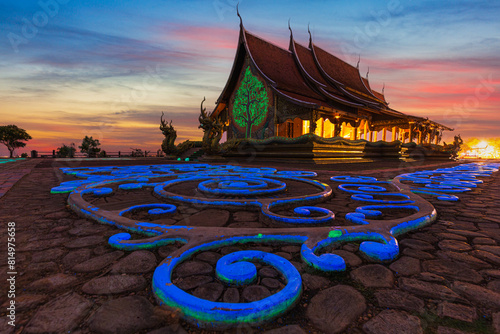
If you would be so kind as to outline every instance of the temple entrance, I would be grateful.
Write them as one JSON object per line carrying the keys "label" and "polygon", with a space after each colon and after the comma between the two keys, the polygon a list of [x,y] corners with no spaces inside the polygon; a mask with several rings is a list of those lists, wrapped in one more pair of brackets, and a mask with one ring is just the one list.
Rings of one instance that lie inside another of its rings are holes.
{"label": "temple entrance", "polygon": [[293,138],[300,137],[303,133],[303,122],[300,118],[296,118],[293,120],[288,120],[283,123],[279,124],[278,125],[278,136],[280,137]]}

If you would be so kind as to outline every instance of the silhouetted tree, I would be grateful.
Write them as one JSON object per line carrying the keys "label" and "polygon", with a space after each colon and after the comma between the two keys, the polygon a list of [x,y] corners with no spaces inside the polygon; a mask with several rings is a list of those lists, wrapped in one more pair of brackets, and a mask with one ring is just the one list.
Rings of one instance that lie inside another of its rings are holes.
{"label": "silhouetted tree", "polygon": [[132,149],[131,156],[134,157],[143,157],[145,156],[142,150],[137,148],[130,148]]}
{"label": "silhouetted tree", "polygon": [[27,145],[22,141],[27,141],[33,138],[24,130],[25,129],[20,128],[15,125],[8,125],[4,126],[0,126],[0,143],[5,144],[10,154],[11,159],[16,148],[24,147]]}
{"label": "silhouetted tree", "polygon": [[68,158],[73,158],[76,151],[76,148],[74,143],[73,143],[69,145],[70,146],[64,144],[60,147],[58,148],[56,153],[58,157],[65,158],[70,157]]}
{"label": "silhouetted tree", "polygon": [[98,139],[93,139],[91,135],[91,137],[85,136],[83,140],[82,141],[82,145],[78,147],[80,148],[80,152],[88,154],[89,157],[96,157],[97,153],[98,153],[102,150],[97,146],[101,145]]}

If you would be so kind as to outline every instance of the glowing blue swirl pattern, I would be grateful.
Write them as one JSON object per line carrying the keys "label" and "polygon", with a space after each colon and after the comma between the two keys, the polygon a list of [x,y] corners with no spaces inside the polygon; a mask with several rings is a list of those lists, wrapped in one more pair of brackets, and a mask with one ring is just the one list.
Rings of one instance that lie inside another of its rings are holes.
{"label": "glowing blue swirl pattern", "polygon": [[[178,257],[167,258],[156,270],[153,279],[153,289],[160,304],[165,304],[172,308],[182,311],[184,319],[202,328],[217,329],[222,329],[228,326],[245,323],[256,325],[266,322],[281,315],[294,306],[299,301],[302,290],[302,282],[300,274],[290,262],[277,255],[260,251],[241,251],[233,253],[219,259],[216,266],[217,276],[223,280],[235,285],[239,285],[250,282],[255,278],[255,265],[247,261],[255,261],[272,266],[285,278],[286,286],[278,292],[261,300],[247,303],[230,303],[206,301],[196,297],[176,287],[171,280],[174,268],[184,260],[197,252],[214,248],[223,245],[256,241],[261,237],[237,237],[206,244],[190,249]],[[296,241],[305,239],[277,235],[263,238],[269,241]]]}
{"label": "glowing blue swirl pattern", "polygon": [[[198,186],[198,188],[201,192],[209,194],[241,196],[258,196],[274,194],[284,191],[286,188],[286,183],[266,178],[232,177],[223,177],[218,179],[205,181],[201,182]],[[275,188],[268,188],[271,184]],[[217,187],[211,187],[215,185]]]}
{"label": "glowing blue swirl pattern", "polygon": [[[69,193],[68,204],[78,214],[101,223],[115,226],[129,233],[119,233],[109,238],[109,245],[123,250],[152,249],[177,242],[184,245],[165,259],[157,268],[153,276],[153,292],[158,302],[180,311],[184,319],[202,328],[223,329],[243,323],[257,325],[271,320],[290,310],[300,300],[302,285],[300,274],[290,262],[274,254],[260,251],[240,251],[228,254],[219,259],[216,266],[216,278],[230,286],[241,286],[254,283],[258,274],[254,262],[270,265],[280,272],[286,282],[285,287],[269,297],[249,303],[228,303],[203,300],[183,291],[172,282],[172,275],[176,267],[201,252],[229,246],[257,243],[276,243],[300,246],[300,255],[303,262],[312,268],[326,272],[343,271],[347,269],[346,261],[339,255],[323,252],[347,242],[360,242],[359,254],[370,261],[389,262],[399,255],[398,236],[431,223],[436,219],[437,213],[432,204],[416,194],[431,194],[442,200],[457,200],[460,193],[473,190],[483,182],[480,178],[489,176],[498,170],[499,164],[470,164],[449,168],[403,174],[389,182],[366,176],[334,176],[330,180],[338,185],[339,191],[348,193],[354,201],[366,202],[354,211],[346,213],[345,217],[350,226],[334,226],[335,212],[319,206],[333,195],[332,186],[314,179],[318,174],[307,171],[278,171],[273,168],[253,168],[224,165],[214,166],[207,164],[172,164],[168,165],[113,167],[61,168],[62,172],[79,179],[64,182],[52,189],[51,193]],[[260,210],[260,218],[268,224],[280,223],[282,228],[218,228],[199,226],[182,226],[162,224],[160,218],[177,213],[177,204],[243,210]],[[135,205],[117,210],[106,210],[85,200],[89,196],[98,203],[100,197],[115,196],[121,193],[146,192],[152,193],[163,202]],[[289,183],[299,183],[302,188],[311,190],[307,195],[296,196],[288,195]],[[191,187],[191,192],[177,193],[176,188]],[[133,239],[130,232],[144,235],[145,239]],[[386,218],[394,211],[403,218]],[[132,218],[145,216],[152,221],[143,221]],[[277,214],[283,208],[294,214]]]}
{"label": "glowing blue swirl pattern", "polygon": [[177,209],[175,205],[168,204],[164,204],[158,203],[160,204],[152,204],[138,205],[127,208],[127,209],[120,212],[119,215],[122,216],[126,213],[134,212],[145,209],[148,209],[148,213],[152,215],[170,214],[175,213]]}
{"label": "glowing blue swirl pattern", "polygon": [[431,171],[422,171],[400,175],[399,180],[424,185],[424,187],[411,187],[411,192],[436,196],[438,200],[449,201],[458,201],[459,197],[454,194],[470,191],[483,181],[476,178],[490,176],[492,172],[498,171],[499,164],[490,164],[486,166],[479,164],[467,164],[449,168],[438,169]]}

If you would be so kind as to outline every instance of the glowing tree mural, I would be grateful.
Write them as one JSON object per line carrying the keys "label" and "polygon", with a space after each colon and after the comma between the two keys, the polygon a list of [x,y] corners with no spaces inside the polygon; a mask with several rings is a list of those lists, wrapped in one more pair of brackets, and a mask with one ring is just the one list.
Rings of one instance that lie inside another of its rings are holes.
{"label": "glowing tree mural", "polygon": [[245,139],[251,137],[252,129],[253,126],[259,126],[265,119],[267,115],[268,100],[267,93],[263,84],[256,76],[252,75],[249,67],[245,70],[245,74],[240,86],[236,93],[233,109],[233,118],[236,124],[241,127],[246,129]]}

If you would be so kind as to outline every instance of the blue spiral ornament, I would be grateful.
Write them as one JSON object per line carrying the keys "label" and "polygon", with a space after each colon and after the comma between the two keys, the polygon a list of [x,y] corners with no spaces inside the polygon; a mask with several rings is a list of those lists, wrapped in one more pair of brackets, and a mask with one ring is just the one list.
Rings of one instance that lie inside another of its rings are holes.
{"label": "blue spiral ornament", "polygon": [[[249,259],[241,252],[236,252],[227,255],[218,260],[216,268],[217,277],[224,283],[236,286],[241,286],[250,284],[256,281],[257,277],[257,270],[255,265],[250,262],[245,262]],[[249,254],[255,256],[255,252]]]}
{"label": "blue spiral ornament", "polygon": [[[345,214],[348,226],[335,226],[335,212],[321,206],[333,196],[332,185],[315,180],[316,173],[307,171],[278,171],[273,168],[251,168],[227,165],[189,164],[180,163],[149,166],[97,167],[63,168],[62,172],[75,178],[51,189],[54,194],[68,192],[69,207],[82,216],[100,223],[112,225],[128,233],[119,233],[109,238],[109,245],[122,250],[152,249],[174,243],[183,245],[164,260],[157,268],[153,276],[153,292],[158,302],[180,311],[184,319],[201,328],[220,330],[242,324],[257,325],[272,320],[293,308],[300,298],[302,287],[300,275],[290,262],[274,254],[257,251],[240,251],[228,254],[219,259],[216,266],[216,278],[229,286],[242,286],[255,283],[257,275],[256,262],[272,266],[285,278],[286,286],[271,296],[251,303],[227,303],[202,300],[176,287],[172,280],[172,274],[177,266],[202,252],[228,246],[262,244],[299,245],[301,260],[312,269],[324,272],[346,271],[348,266],[342,256],[326,252],[349,242],[360,243],[358,254],[369,261],[386,262],[393,261],[399,255],[398,236],[430,224],[437,219],[437,212],[431,203],[418,195],[422,194],[437,196],[437,200],[458,200],[461,193],[474,190],[481,185],[482,179],[499,170],[500,164],[468,164],[455,167],[402,174],[389,181],[363,176],[335,176],[329,180],[354,200],[363,203],[353,211]],[[265,228],[235,228],[169,225],[172,219],[158,220],[175,213],[178,204],[185,208],[217,208],[260,211],[259,219]],[[134,205],[115,210],[106,210],[97,205],[103,201],[87,202],[88,196],[116,196],[122,194],[141,196],[145,191],[156,196],[153,203]],[[292,187],[301,187],[300,196],[294,196]],[[139,220],[134,217],[145,217],[144,212],[152,222]],[[392,210],[398,210],[396,218],[388,218]],[[280,224],[281,229],[272,228],[274,223]],[[184,189],[182,193],[176,193],[176,189]],[[185,191],[187,185],[192,191]]]}
{"label": "blue spiral ornament", "polygon": [[268,178],[252,178],[248,177],[244,178],[238,177],[224,177],[213,180],[209,180],[199,183],[198,188],[201,192],[208,194],[231,196],[248,196],[246,197],[269,195],[279,193],[286,189],[286,183]]}
{"label": "blue spiral ornament", "polygon": [[285,277],[286,286],[278,292],[261,300],[247,303],[229,303],[208,301],[196,297],[182,290],[174,285],[171,279],[174,268],[181,263],[181,258],[169,259],[158,267],[155,271],[153,279],[153,289],[159,303],[180,311],[184,319],[201,328],[212,329],[224,329],[239,324],[246,324],[254,326],[264,323],[281,315],[294,306],[299,301],[302,290],[302,282],[300,274],[290,262],[279,256],[259,251],[239,251],[219,259],[217,266],[217,276],[224,281],[237,285],[245,284],[255,278],[255,265],[246,261],[255,261],[272,266]]}

